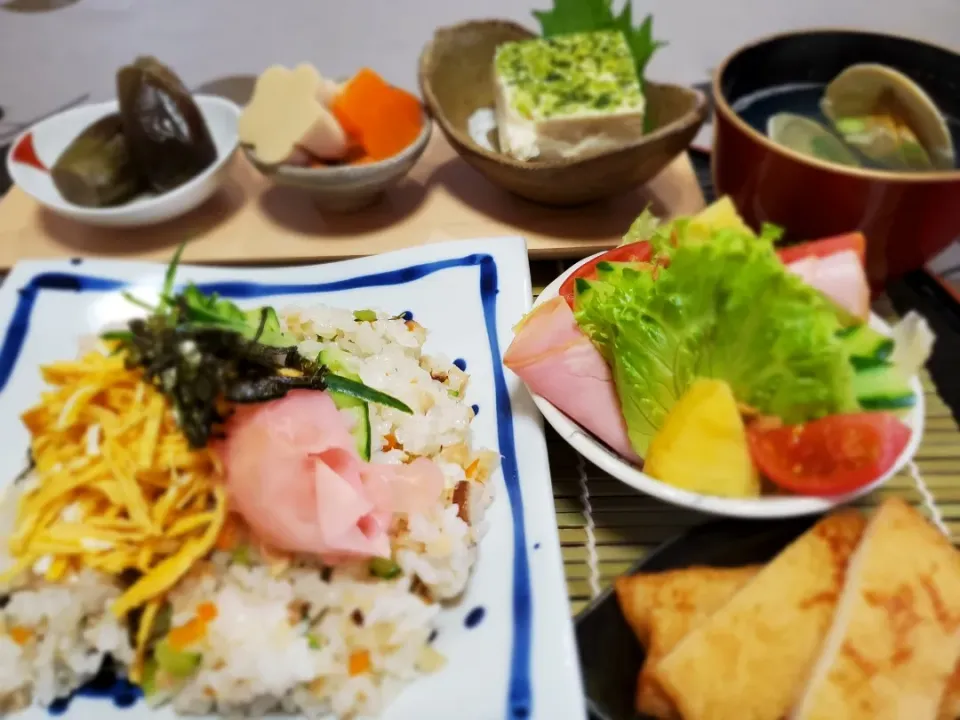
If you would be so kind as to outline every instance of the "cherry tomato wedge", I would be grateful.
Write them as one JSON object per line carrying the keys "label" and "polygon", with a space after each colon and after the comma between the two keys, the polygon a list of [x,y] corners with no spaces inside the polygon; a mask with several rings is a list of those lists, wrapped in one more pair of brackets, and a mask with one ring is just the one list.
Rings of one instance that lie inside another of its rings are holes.
{"label": "cherry tomato wedge", "polygon": [[785,265],[807,257],[823,258],[847,250],[853,250],[857,255],[862,265],[865,261],[866,241],[864,236],[860,231],[846,234],[802,243],[782,248],[777,251],[778,256]]}
{"label": "cherry tomato wedge", "polygon": [[762,474],[779,487],[802,495],[836,495],[850,492],[873,482],[891,470],[910,440],[911,430],[892,414],[879,411],[831,416],[802,425],[765,428],[759,425],[748,428],[748,443],[752,457]]}
{"label": "cherry tomato wedge", "polygon": [[570,307],[574,308],[575,283],[578,278],[593,279],[597,276],[596,267],[601,262],[646,262],[650,260],[652,252],[651,244],[647,241],[640,241],[611,249],[583,265],[568,277],[561,286],[559,295],[564,298]]}

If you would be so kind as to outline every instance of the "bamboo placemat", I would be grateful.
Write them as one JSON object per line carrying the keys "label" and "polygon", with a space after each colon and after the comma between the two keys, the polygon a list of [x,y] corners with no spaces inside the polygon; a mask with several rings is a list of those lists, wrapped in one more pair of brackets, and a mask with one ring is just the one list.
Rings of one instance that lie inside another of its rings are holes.
{"label": "bamboo placemat", "polygon": [[[655,547],[695,525],[709,520],[709,516],[670,505],[638,492],[584,460],[547,425],[546,430],[558,526],[572,611],[576,614],[616,577],[627,570]],[[960,540],[960,428],[934,386],[929,374],[924,371],[921,378],[924,389],[926,414],[924,436],[914,462],[889,481],[884,487],[860,500],[858,506],[869,507],[885,496],[899,494],[948,531],[955,543]],[[535,295],[567,266],[559,262],[532,263]],[[874,307],[875,312],[887,318],[894,317],[891,305],[882,299]]]}

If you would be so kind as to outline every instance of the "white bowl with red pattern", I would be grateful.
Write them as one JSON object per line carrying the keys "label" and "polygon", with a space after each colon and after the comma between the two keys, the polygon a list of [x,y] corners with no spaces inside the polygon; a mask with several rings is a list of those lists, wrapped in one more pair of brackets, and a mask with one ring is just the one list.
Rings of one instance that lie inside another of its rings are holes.
{"label": "white bowl with red pattern", "polygon": [[229,100],[215,96],[195,95],[194,99],[209,129],[217,151],[216,161],[194,178],[177,188],[161,194],[145,194],[121,205],[102,208],[85,207],[69,202],[60,194],[48,171],[72,141],[90,125],[105,116],[118,111],[117,100],[74,108],[52,116],[36,124],[16,138],[7,157],[7,171],[14,183],[48,210],[81,223],[106,227],[137,227],[157,224],[185,214],[208,200],[222,184],[230,160],[238,145],[238,123],[240,108]]}

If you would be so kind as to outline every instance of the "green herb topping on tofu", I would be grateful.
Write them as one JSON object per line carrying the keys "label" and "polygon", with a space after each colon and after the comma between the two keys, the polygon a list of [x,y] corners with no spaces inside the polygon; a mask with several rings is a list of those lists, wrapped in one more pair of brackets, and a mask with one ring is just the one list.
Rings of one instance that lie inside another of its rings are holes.
{"label": "green herb topping on tofu", "polygon": [[526,119],[541,120],[583,113],[611,113],[643,106],[643,97],[633,57],[622,33],[615,31],[570,34],[505,44],[498,48],[495,60],[495,70],[501,81],[511,88],[511,104]]}

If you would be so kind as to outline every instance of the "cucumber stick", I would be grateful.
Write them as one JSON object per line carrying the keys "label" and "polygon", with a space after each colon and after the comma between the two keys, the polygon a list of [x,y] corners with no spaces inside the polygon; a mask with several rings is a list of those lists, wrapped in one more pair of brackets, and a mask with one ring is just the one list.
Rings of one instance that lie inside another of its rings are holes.
{"label": "cucumber stick", "polygon": [[[355,442],[356,449],[362,460],[369,461],[371,456],[371,431],[369,413],[369,404],[361,399],[342,393],[330,390],[329,393],[337,408],[352,417],[353,424],[350,432]],[[318,361],[332,371],[345,378],[359,382],[359,377],[347,369],[344,359],[345,353],[338,348],[327,348],[321,352]]]}
{"label": "cucumber stick", "polygon": [[861,324],[842,330],[838,335],[852,358],[862,358],[874,360],[887,360],[894,350],[894,342],[892,338],[888,337],[864,324]]}
{"label": "cucumber stick", "polygon": [[894,340],[863,323],[840,331],[838,336],[848,352],[851,364],[854,369],[853,388],[859,405],[865,410],[894,410],[912,407],[917,402],[908,379],[900,368],[890,361],[895,345]]}
{"label": "cucumber stick", "polygon": [[861,407],[865,410],[892,410],[912,407],[917,401],[908,381],[894,364],[882,361],[878,361],[855,370],[853,382],[854,392]]}

